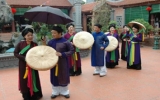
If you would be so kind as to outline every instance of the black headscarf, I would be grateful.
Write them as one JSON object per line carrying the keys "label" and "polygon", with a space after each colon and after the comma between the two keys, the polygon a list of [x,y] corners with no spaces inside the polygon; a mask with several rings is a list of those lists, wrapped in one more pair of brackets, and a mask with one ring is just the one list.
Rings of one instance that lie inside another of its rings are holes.
{"label": "black headscarf", "polygon": [[116,30],[116,28],[115,24],[111,24],[109,27],[109,31],[111,27],[114,27]]}
{"label": "black headscarf", "polygon": [[67,31],[69,27],[72,26],[74,27],[74,24],[70,23],[66,25],[66,27]]}
{"label": "black headscarf", "polygon": [[133,24],[132,29],[133,27],[136,28],[138,31],[139,29],[139,25],[135,24]]}
{"label": "black headscarf", "polygon": [[52,30],[58,31],[56,32],[61,33],[63,32],[63,29],[59,26],[54,26],[53,25]]}
{"label": "black headscarf", "polygon": [[23,38],[24,37],[30,32],[33,34],[33,29],[31,28],[27,28],[23,30],[22,33]]}
{"label": "black headscarf", "polygon": [[93,25],[96,26],[101,29],[102,27],[102,25],[98,24]]}

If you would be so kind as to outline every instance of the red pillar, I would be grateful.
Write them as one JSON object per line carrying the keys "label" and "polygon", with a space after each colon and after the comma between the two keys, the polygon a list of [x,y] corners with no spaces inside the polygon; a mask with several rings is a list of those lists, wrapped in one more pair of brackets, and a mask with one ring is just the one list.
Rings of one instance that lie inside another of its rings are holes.
{"label": "red pillar", "polygon": [[12,32],[15,32],[15,23],[13,19],[12,24]]}
{"label": "red pillar", "polygon": [[83,12],[83,25],[82,28],[83,26],[83,31],[87,31],[87,17]]}

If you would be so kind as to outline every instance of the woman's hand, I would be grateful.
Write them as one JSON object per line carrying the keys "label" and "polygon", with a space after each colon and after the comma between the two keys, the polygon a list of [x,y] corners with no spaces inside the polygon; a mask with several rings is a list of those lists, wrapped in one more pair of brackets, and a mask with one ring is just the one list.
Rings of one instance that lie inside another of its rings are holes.
{"label": "woman's hand", "polygon": [[74,46],[73,42],[70,43]]}
{"label": "woman's hand", "polygon": [[58,56],[62,56],[63,55],[59,52],[56,52],[57,57]]}

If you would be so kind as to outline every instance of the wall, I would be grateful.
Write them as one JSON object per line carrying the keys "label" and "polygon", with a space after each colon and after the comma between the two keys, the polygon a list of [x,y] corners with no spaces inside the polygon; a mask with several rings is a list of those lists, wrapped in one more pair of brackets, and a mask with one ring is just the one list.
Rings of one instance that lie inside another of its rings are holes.
{"label": "wall", "polygon": [[119,25],[119,27],[123,27],[123,26],[125,23],[125,13],[124,15],[125,10],[121,7],[117,7],[119,8],[112,8],[114,11],[114,20],[117,21],[118,21],[117,18],[119,16],[121,16],[122,20],[121,18],[121,25]]}

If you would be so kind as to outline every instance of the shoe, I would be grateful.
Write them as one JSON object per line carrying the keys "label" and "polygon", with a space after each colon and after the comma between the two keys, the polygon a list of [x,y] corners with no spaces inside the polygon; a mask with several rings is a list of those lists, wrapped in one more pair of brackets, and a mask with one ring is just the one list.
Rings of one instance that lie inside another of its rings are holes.
{"label": "shoe", "polygon": [[74,75],[78,76],[82,74],[81,73],[77,73]]}
{"label": "shoe", "polygon": [[70,72],[70,76],[75,76],[75,74],[71,74]]}
{"label": "shoe", "polygon": [[100,77],[102,77],[106,76],[106,74],[100,74]]}
{"label": "shoe", "polygon": [[103,77],[107,75],[105,75],[100,75],[100,77]]}
{"label": "shoe", "polygon": [[51,99],[53,99],[57,97],[57,95],[51,95]]}
{"label": "shoe", "polygon": [[99,75],[99,73],[93,73],[93,75]]}
{"label": "shoe", "polygon": [[66,98],[70,98],[70,95],[68,93],[67,95],[62,95]]}

